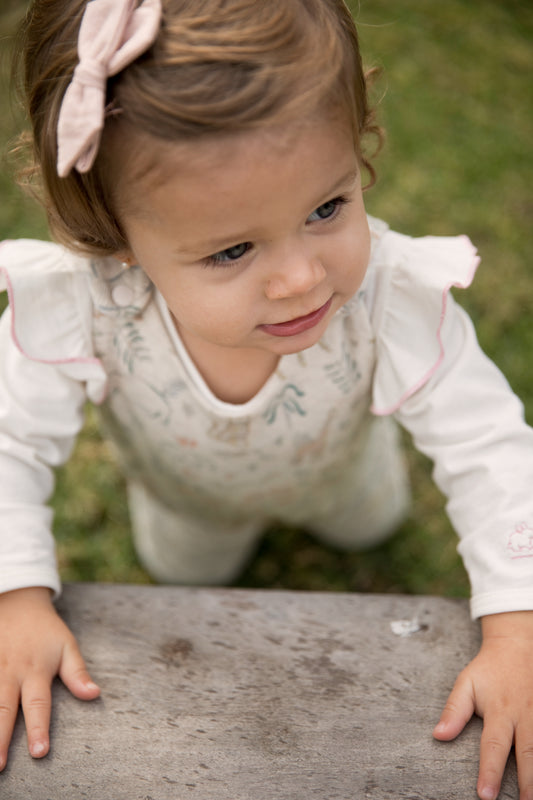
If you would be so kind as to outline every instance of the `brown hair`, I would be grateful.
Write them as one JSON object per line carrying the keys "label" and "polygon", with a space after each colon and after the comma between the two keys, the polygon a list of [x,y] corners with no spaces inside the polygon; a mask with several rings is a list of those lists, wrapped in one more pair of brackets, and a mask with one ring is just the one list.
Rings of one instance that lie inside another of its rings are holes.
{"label": "brown hair", "polygon": [[318,111],[342,110],[351,122],[356,150],[374,182],[374,169],[360,146],[364,134],[382,134],[369,107],[355,24],[343,0],[163,0],[162,28],[154,45],[123,72],[108,81],[107,100],[113,110],[106,120],[101,146],[93,168],[85,175],[73,170],[65,179],[57,176],[57,122],[61,102],[77,62],[77,34],[87,0],[34,0],[21,29],[18,51],[23,62],[24,93],[33,133],[33,169],[55,238],[72,248],[91,254],[108,255],[128,248],[117,217],[110,168],[118,129],[121,141],[128,141],[128,130],[167,142],[195,140],[200,136],[238,132],[290,120],[305,118]]}

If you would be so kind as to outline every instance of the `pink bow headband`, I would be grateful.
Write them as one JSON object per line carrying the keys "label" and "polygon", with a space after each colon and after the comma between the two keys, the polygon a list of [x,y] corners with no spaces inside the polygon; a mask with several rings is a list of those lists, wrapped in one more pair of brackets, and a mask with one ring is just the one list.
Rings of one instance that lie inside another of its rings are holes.
{"label": "pink bow headband", "polygon": [[87,172],[93,164],[97,153],[104,124],[107,78],[116,75],[150,47],[156,39],[160,26],[162,10],[160,0],[145,0],[135,9],[135,0],[89,0],[82,19],[78,40],[78,53],[79,61],[63,99],[58,120],[57,137],[57,172],[60,177],[66,177],[74,166],[78,172]]}

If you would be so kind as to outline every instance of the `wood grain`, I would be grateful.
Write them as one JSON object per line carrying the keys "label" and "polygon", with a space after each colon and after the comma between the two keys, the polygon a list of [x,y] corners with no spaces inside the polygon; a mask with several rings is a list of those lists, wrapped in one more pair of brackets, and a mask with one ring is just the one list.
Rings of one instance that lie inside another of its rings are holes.
{"label": "wood grain", "polygon": [[[385,596],[88,584],[67,585],[58,607],[78,638],[92,674],[103,690],[101,699],[88,704],[75,700],[59,682],[55,682],[51,753],[41,761],[32,760],[27,753],[23,720],[18,720],[7,769],[0,777],[1,800],[181,800],[185,798],[208,800],[474,800],[481,722],[474,719],[456,743],[435,742],[430,734],[458,672],[477,651],[480,629],[470,621],[466,602],[430,597]],[[518,798],[514,760],[508,766],[500,798]],[[390,623],[415,619],[418,630],[404,637],[394,633]]]}

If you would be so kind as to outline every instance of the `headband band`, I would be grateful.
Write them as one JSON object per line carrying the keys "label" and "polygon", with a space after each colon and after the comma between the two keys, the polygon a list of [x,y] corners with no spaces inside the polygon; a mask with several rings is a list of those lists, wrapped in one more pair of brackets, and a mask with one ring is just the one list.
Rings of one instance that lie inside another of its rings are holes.
{"label": "headband band", "polygon": [[63,99],[58,120],[57,135],[57,172],[60,177],[66,177],[74,166],[79,173],[87,172],[92,166],[96,157],[104,124],[107,78],[117,74],[148,49],[154,42],[158,34],[162,15],[161,0],[145,0],[135,9],[135,0],[89,0],[82,18],[78,40],[78,64]]}

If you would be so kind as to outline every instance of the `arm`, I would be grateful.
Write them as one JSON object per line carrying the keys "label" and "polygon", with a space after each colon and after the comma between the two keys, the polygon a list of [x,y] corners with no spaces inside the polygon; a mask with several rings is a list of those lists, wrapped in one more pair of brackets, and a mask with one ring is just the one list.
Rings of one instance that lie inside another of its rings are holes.
{"label": "arm", "polygon": [[31,586],[47,586],[57,594],[60,588],[55,557],[54,541],[51,532],[52,514],[47,504],[54,487],[53,469],[66,461],[70,455],[75,438],[83,425],[84,386],[70,379],[55,366],[32,361],[20,352],[11,338],[10,324],[11,312],[8,308],[0,322],[0,592]]}
{"label": "arm", "polygon": [[[465,312],[450,301],[444,341],[444,359],[427,383],[404,402],[396,413],[397,419],[413,436],[415,446],[432,460],[434,480],[447,499],[447,512],[460,539],[458,548],[470,577],[472,588],[471,613],[476,618],[504,612],[533,609],[533,527],[533,430],[524,422],[522,406],[499,370],[480,350],[471,322]],[[526,536],[531,526],[531,537]]]}
{"label": "arm", "polygon": [[444,362],[427,384],[404,403],[396,416],[413,435],[416,446],[433,460],[435,481],[448,498],[447,510],[461,539],[459,547],[472,582],[472,614],[482,617],[483,643],[479,654],[460,675],[434,735],[443,741],[456,737],[474,712],[484,718],[478,788],[479,796],[485,800],[496,799],[510,747],[515,740],[521,800],[533,799],[533,610],[533,540],[522,534],[519,542],[516,533],[533,524],[533,432],[523,421],[521,405],[495,366],[479,350],[470,321],[461,310],[452,306],[452,314],[447,321]]}
{"label": "arm", "polygon": [[57,673],[76,698],[91,700],[99,694],[98,688],[90,679],[73,636],[56,613],[51,597],[60,588],[51,529],[51,511],[46,505],[53,488],[53,468],[67,460],[83,420],[83,407],[85,402],[84,373],[76,363],[80,378],[72,376],[62,364],[53,365],[32,360],[18,350],[11,335],[11,311],[7,310],[0,324],[0,771],[6,766],[8,748],[19,705],[22,704],[31,754],[39,758],[48,752],[51,697],[51,682]]}
{"label": "arm", "polygon": [[0,772],[6,766],[8,749],[19,707],[22,703],[30,754],[37,758],[45,756],[49,749],[49,726],[51,706],[51,683],[55,676],[59,676],[73,695],[80,699],[91,700],[99,696],[99,688],[92,682],[73,636],[56,612],[52,603],[50,590],[43,587],[34,587],[8,592],[0,596]]}

